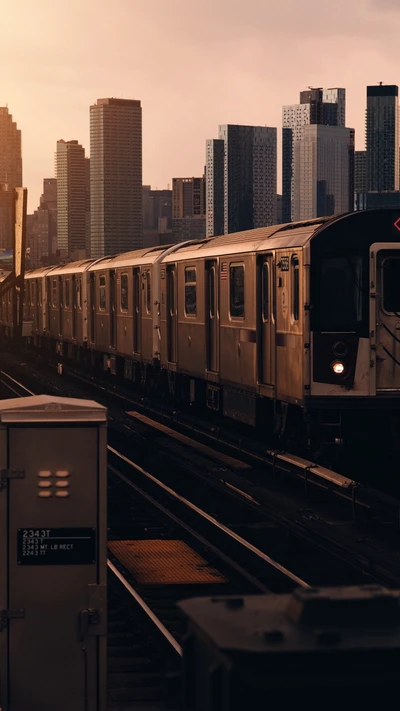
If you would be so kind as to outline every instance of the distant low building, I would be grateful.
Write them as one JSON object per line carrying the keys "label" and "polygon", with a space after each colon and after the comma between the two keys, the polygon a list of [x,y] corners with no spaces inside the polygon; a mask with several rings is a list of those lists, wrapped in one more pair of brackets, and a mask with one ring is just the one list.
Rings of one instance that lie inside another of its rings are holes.
{"label": "distant low building", "polygon": [[355,202],[355,210],[359,210],[383,208],[398,209],[400,208],[400,191],[395,190],[391,191],[372,191],[356,193]]}
{"label": "distant low building", "polygon": [[43,181],[43,193],[40,199],[40,203],[36,211],[32,214],[27,216],[27,234],[26,241],[30,256],[30,266],[33,268],[43,265],[56,264],[59,260],[59,254],[57,254],[57,182],[55,178],[45,178]]}

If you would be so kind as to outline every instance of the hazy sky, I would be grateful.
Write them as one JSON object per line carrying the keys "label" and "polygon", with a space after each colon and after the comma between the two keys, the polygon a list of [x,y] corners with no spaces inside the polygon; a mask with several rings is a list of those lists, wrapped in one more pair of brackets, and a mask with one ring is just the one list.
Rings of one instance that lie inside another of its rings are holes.
{"label": "hazy sky", "polygon": [[1,1],[0,52],[0,105],[7,104],[22,131],[24,183],[29,188],[29,211],[38,205],[43,177],[52,177],[56,140],[79,139],[89,155],[89,105],[98,98],[108,96],[141,99],[143,110],[143,183],[164,189],[174,176],[201,175],[205,160],[205,138],[217,137],[219,123],[236,123],[277,126],[280,146],[281,105],[298,102],[299,91],[310,86],[344,86],[347,91],[347,126],[356,128],[356,148],[364,148],[364,117],[366,85],[380,82],[400,84],[400,2],[396,0],[301,0],[118,0],[23,0],[13,3]]}

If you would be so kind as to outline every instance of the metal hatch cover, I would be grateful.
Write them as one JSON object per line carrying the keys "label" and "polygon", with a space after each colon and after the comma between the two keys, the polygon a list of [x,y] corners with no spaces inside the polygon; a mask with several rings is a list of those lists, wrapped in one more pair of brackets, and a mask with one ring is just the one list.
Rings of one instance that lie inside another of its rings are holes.
{"label": "metal hatch cover", "polygon": [[126,540],[124,541],[110,541],[108,545],[110,550],[134,577],[137,583],[145,585],[184,585],[215,584],[228,583],[227,579],[211,566],[201,556],[182,541],[178,540]]}

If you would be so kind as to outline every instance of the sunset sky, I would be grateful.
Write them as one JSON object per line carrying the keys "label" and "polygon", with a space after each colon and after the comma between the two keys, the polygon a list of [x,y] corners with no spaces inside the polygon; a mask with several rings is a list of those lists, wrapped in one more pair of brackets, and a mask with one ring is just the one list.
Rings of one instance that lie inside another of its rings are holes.
{"label": "sunset sky", "polygon": [[0,84],[0,105],[7,104],[22,131],[24,183],[29,188],[29,211],[37,207],[43,177],[52,177],[56,140],[79,139],[89,155],[89,105],[101,96],[141,99],[143,110],[143,183],[164,189],[174,176],[200,175],[205,164],[205,138],[216,137],[220,122],[276,126],[280,143],[282,105],[298,102],[299,91],[310,85],[347,88],[347,126],[356,128],[356,149],[364,148],[364,117],[366,85],[380,82],[400,84],[400,2],[396,0],[302,0],[176,0],[22,0],[14,4],[2,2],[0,40],[1,75]]}

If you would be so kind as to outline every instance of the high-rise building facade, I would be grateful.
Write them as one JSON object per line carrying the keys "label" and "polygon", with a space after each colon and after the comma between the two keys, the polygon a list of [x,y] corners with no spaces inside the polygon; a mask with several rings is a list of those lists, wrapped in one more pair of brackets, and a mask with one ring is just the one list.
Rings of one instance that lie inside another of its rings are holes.
{"label": "high-rise building facade", "polygon": [[[275,224],[277,217],[276,185],[277,181],[277,135],[276,128],[235,125],[220,125],[219,130],[219,140],[223,142],[223,156],[220,143],[210,149],[210,142],[206,144],[207,158],[206,168],[208,219],[209,229],[215,226],[221,214],[220,196],[223,192],[224,233],[232,233]],[[210,153],[213,161],[212,172],[208,168]],[[223,183],[221,162],[223,157]]]}
{"label": "high-rise building facade", "polygon": [[367,86],[366,128],[367,170],[367,191],[399,191],[399,120],[398,97],[398,85],[383,85],[382,83],[376,86]]}
{"label": "high-rise building facade", "polygon": [[8,107],[0,107],[0,183],[7,185],[10,190],[18,187],[22,187],[22,163],[21,140],[21,133],[9,112]]}
{"label": "high-rise building facade", "polygon": [[345,88],[310,88],[300,93],[300,103],[283,107],[282,140],[282,223],[293,221],[295,213],[294,205],[295,193],[299,188],[295,186],[294,169],[295,143],[303,138],[303,128],[308,125],[323,125],[345,127]]}
{"label": "high-rise building facade", "polygon": [[56,178],[45,178],[43,181],[43,193],[40,199],[40,203],[36,211],[31,215],[27,215],[27,250],[29,250],[29,266],[33,268],[45,265],[55,264],[59,260],[57,256],[57,183]]}
{"label": "high-rise building facade", "polygon": [[114,254],[139,248],[143,245],[142,222],[142,112],[140,100],[106,98],[97,100],[96,104],[90,107],[90,181],[91,221],[91,256],[96,258],[108,254]]}
{"label": "high-rise building facade", "polygon": [[352,210],[354,201],[354,183],[351,184],[352,177],[351,168],[351,155],[354,150],[354,130],[342,127],[315,124],[304,126],[302,139],[296,142],[294,148],[294,221],[312,219],[316,217],[333,215]]}
{"label": "high-rise building facade", "polygon": [[174,242],[181,242],[187,240],[204,239],[206,235],[206,185],[205,176],[200,177],[173,178],[172,185],[172,234]]}
{"label": "high-rise building facade", "polygon": [[205,178],[204,177],[173,178],[172,199],[172,218],[175,219],[187,217],[205,216],[206,212],[205,187]]}
{"label": "high-rise building facade", "polygon": [[206,227],[206,237],[221,235],[224,233],[224,139],[210,139],[206,141],[206,214],[207,218]]}
{"label": "high-rise building facade", "polygon": [[326,125],[345,127],[345,88],[329,88],[322,90],[323,116],[323,123]]}
{"label": "high-rise building facade", "polygon": [[86,168],[85,149],[75,140],[68,141],[60,140],[57,142],[56,163],[57,191],[57,232],[58,248],[61,257],[68,257],[72,259],[86,258],[87,254],[86,233]]}
{"label": "high-rise building facade", "polygon": [[[172,190],[168,189],[164,190],[152,190],[150,185],[142,187],[143,217],[143,247],[152,247],[163,243],[167,244],[172,241]],[[166,242],[162,242],[165,238]]]}
{"label": "high-rise building facade", "polygon": [[143,230],[149,230],[158,229],[158,223],[160,219],[166,218],[169,223],[169,227],[171,227],[172,213],[172,190],[168,189],[163,190],[151,189],[151,186],[143,186],[142,196],[143,200]]}
{"label": "high-rise building facade", "polygon": [[365,193],[367,190],[367,151],[355,151],[354,176],[354,189],[355,193]]}
{"label": "high-rise building facade", "polygon": [[85,160],[85,247],[88,258],[91,256],[91,235],[90,212],[90,158],[86,157]]}
{"label": "high-rise building facade", "polygon": [[8,249],[13,247],[14,243],[15,199],[15,188],[22,187],[22,164],[21,141],[21,133],[9,112],[8,107],[0,107],[0,249]]}

